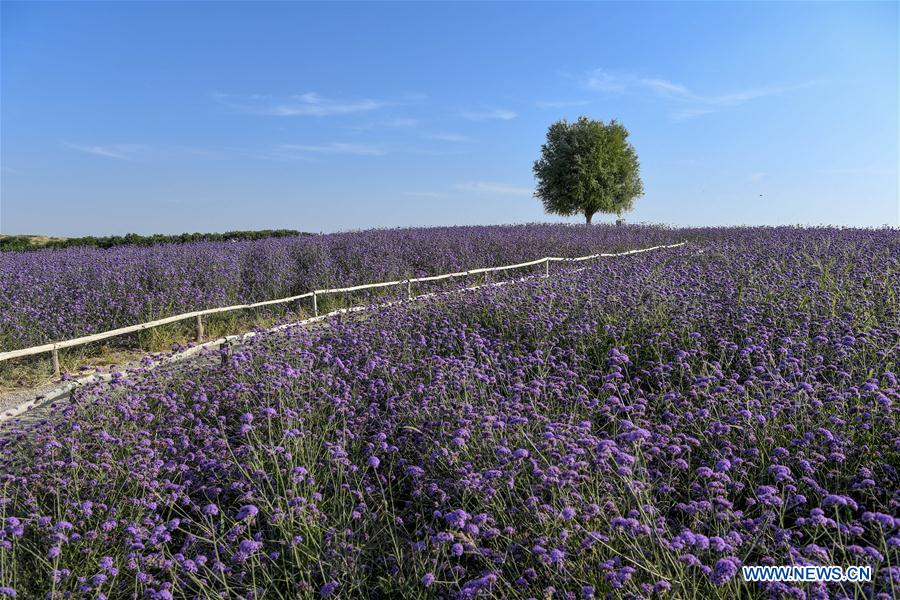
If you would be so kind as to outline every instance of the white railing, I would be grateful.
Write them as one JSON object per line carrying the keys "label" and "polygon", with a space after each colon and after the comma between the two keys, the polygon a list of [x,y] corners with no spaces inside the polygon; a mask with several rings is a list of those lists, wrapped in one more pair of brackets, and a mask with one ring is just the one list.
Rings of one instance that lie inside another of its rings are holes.
{"label": "white railing", "polygon": [[549,266],[551,262],[578,262],[603,257],[625,256],[660,249],[680,247],[687,242],[681,242],[674,244],[657,246],[615,253],[601,253],[572,258],[550,256],[531,261],[510,265],[482,268],[438,275],[345,287],[316,290],[302,294],[280,299],[194,311],[95,334],[47,344],[4,352],[0,352],[0,361],[44,353],[51,351],[55,375],[60,376],[58,350],[65,348],[82,345],[155,327],[194,318],[196,322],[197,342],[203,338],[203,316],[296,301],[306,298],[312,298],[313,314],[318,318],[318,297],[329,294],[344,293],[377,288],[406,285],[407,289],[407,299],[413,299],[411,286],[415,283],[434,281],[457,277],[523,268],[545,263],[545,276],[549,276]]}

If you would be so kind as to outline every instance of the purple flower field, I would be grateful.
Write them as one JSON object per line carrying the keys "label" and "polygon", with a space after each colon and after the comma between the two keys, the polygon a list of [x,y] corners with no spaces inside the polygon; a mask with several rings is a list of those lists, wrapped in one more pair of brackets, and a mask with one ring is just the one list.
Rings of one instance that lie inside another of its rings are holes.
{"label": "purple flower field", "polygon": [[[900,590],[900,236],[897,230],[777,229],[693,230],[694,241],[678,249],[596,261],[581,269],[500,287],[488,287],[375,310],[362,319],[335,320],[331,327],[259,336],[230,356],[224,366],[166,367],[114,380],[111,387],[84,387],[47,422],[4,428],[0,449],[0,593],[21,598],[809,598],[895,598]],[[436,233],[443,245],[414,231],[364,233],[355,247],[350,234],[300,241],[203,245],[100,254],[92,265],[84,251],[2,257],[4,335],[20,344],[105,328],[150,314],[221,303],[232,294],[276,296],[334,281],[372,280],[557,254],[572,255],[680,240],[682,231],[646,228],[558,228],[533,226],[466,241],[455,229]],[[874,579],[867,583],[744,583],[741,565],[871,565]],[[76,265],[103,283],[70,295],[59,291]],[[262,287],[225,288],[226,276],[244,268]],[[41,318],[65,309],[54,331],[34,333]],[[317,257],[306,274],[290,271],[298,252]],[[143,281],[151,304],[116,291]],[[169,292],[145,274],[172,268]],[[16,281],[33,282],[22,299]],[[221,269],[215,279],[205,279],[213,263]]]}
{"label": "purple flower field", "polygon": [[33,252],[0,252],[0,348],[8,350],[68,339],[194,310],[286,297],[326,287],[354,285],[521,262],[555,253],[560,256],[574,256],[682,241],[685,236],[701,234],[654,226],[597,226],[592,228],[558,225],[526,225],[518,226],[458,227],[381,230],[236,242],[204,242],[160,245],[151,247],[79,248]]}

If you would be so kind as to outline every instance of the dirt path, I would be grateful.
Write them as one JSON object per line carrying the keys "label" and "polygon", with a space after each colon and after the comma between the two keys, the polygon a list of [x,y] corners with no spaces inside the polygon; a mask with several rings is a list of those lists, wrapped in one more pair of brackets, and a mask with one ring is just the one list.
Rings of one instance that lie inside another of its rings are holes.
{"label": "dirt path", "polygon": [[[0,395],[0,432],[8,428],[17,428],[49,418],[54,408],[68,402],[73,391],[81,387],[97,385],[106,385],[114,373],[123,373],[127,376],[138,369],[146,369],[147,365],[141,359],[116,366],[114,369],[99,368],[92,373],[69,381],[58,381],[35,388],[8,391]],[[176,353],[149,355],[159,357],[151,367],[170,364],[174,361],[181,363],[176,369],[185,369],[216,360],[217,355],[212,352],[205,354],[195,352],[182,358]],[[215,340],[217,349],[222,340]]]}
{"label": "dirt path", "polygon": [[47,419],[52,415],[54,408],[68,402],[73,391],[78,387],[106,385],[116,372],[128,377],[129,372],[152,369],[165,365],[172,371],[188,370],[205,365],[212,365],[221,360],[220,348],[225,345],[232,349],[240,346],[259,334],[276,334],[287,329],[296,327],[317,328],[329,326],[329,318],[354,313],[352,318],[365,318],[362,312],[372,307],[361,306],[347,309],[341,309],[318,317],[282,324],[269,329],[228,336],[169,353],[148,354],[110,369],[99,368],[92,373],[69,381],[56,381],[37,388],[8,391],[0,394],[0,433],[11,428],[18,428]]}
{"label": "dirt path", "polygon": [[[224,344],[235,347],[260,334],[271,334],[295,327],[327,327],[331,318],[338,316],[366,317],[366,311],[398,304],[406,304],[445,294],[459,293],[486,287],[500,287],[532,279],[548,277],[542,273],[509,280],[487,283],[424,294],[407,299],[339,309],[323,315],[283,324],[268,329],[228,336],[190,347],[186,350],[166,354],[146,355],[140,359],[116,367],[115,371],[99,370],[91,375],[67,382],[57,382],[34,389],[12,391],[0,394],[0,433],[7,429],[41,421],[51,415],[55,406],[68,401],[73,389],[80,386],[103,385],[112,378],[113,371],[126,374],[139,368],[144,371],[163,365],[170,365],[174,362],[180,363],[175,369],[187,369],[220,359],[216,351]],[[567,274],[577,273],[587,267],[564,269]],[[153,357],[153,362],[147,363],[147,357]]]}
{"label": "dirt path", "polygon": [[[102,371],[68,382],[57,382],[40,388],[8,392],[0,395],[0,434],[9,429],[38,422],[51,416],[54,407],[68,401],[73,389],[80,386],[103,385],[112,378],[112,372],[127,373],[138,368],[145,370],[178,362],[177,370],[191,368],[209,361],[219,360],[218,353],[212,352],[224,344],[237,347],[259,334],[271,334],[295,327],[328,327],[331,318],[339,316],[356,318],[366,318],[366,312],[375,309],[400,304],[412,303],[436,296],[464,292],[486,287],[500,287],[536,278],[544,278],[543,273],[509,280],[488,283],[423,294],[412,298],[370,305],[364,305],[339,309],[319,316],[282,324],[269,329],[228,336],[193,346],[183,351],[160,355],[147,355],[140,360],[117,366],[114,372]],[[146,359],[151,356],[156,357],[154,362],[147,364]],[[575,273],[583,269],[568,270]]]}

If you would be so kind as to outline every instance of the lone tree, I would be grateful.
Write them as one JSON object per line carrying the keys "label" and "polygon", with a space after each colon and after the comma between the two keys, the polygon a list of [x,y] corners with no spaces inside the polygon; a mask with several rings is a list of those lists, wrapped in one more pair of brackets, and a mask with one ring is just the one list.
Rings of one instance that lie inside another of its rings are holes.
{"label": "lone tree", "polygon": [[546,212],[567,216],[584,214],[587,225],[591,223],[593,215],[598,212],[620,215],[632,208],[634,199],[644,194],[639,171],[639,162],[633,146],[627,141],[628,133],[624,126],[613,119],[609,124],[581,116],[574,124],[562,119],[550,126],[540,159],[535,161],[533,170],[537,181],[535,196],[541,199]]}

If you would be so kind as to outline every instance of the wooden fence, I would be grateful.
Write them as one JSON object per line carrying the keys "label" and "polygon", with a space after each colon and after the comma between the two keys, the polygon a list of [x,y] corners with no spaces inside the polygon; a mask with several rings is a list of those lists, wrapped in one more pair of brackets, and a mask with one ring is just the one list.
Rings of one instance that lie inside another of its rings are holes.
{"label": "wooden fence", "polygon": [[190,319],[195,319],[197,342],[203,339],[203,316],[298,301],[307,298],[312,298],[313,315],[318,316],[318,297],[330,294],[348,293],[362,290],[405,285],[408,299],[413,299],[412,290],[413,284],[494,272],[499,272],[545,264],[545,276],[550,277],[550,262],[579,262],[604,257],[616,257],[681,246],[687,242],[675,243],[615,253],[601,253],[571,258],[550,256],[518,264],[481,268],[438,275],[359,285],[349,287],[321,289],[290,297],[246,304],[242,304],[194,311],[68,340],[4,352],[0,352],[0,361],[50,352],[56,377],[60,376],[58,352],[60,349],[82,345],[163,325]]}

